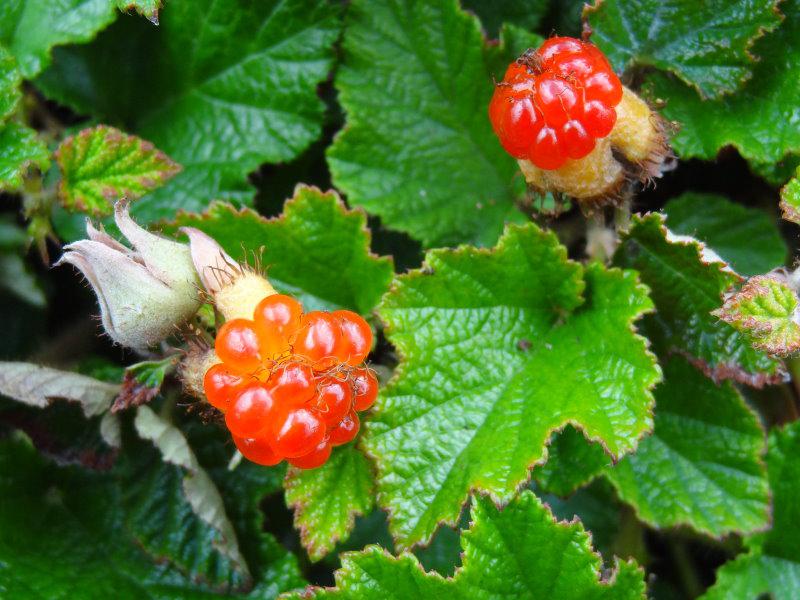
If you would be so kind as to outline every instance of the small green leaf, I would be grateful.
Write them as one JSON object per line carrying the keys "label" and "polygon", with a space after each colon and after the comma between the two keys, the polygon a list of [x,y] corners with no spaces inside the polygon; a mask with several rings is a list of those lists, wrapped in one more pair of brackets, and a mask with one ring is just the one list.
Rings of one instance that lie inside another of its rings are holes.
{"label": "small green leaf", "polygon": [[493,91],[492,76],[500,55],[505,56],[503,71],[510,60],[503,43],[498,47],[486,46],[476,18],[461,11],[456,0],[357,0],[351,3],[343,45],[344,57],[336,78],[339,98],[347,114],[347,124],[327,153],[335,186],[347,194],[348,201],[380,216],[385,225],[411,234],[429,246],[471,242],[489,246],[496,241],[506,220],[520,218],[515,206],[514,176],[518,169],[514,160],[504,152],[492,131],[486,110]]}
{"label": "small green leaf", "polygon": [[786,244],[778,229],[776,220],[763,211],[732,202],[719,195],[687,192],[669,201],[664,209],[667,215],[667,225],[674,233],[692,236],[705,243],[710,247],[738,273],[747,277],[767,272],[784,264],[788,253]]}
{"label": "small green leaf", "polygon": [[764,451],[764,433],[757,417],[730,383],[715,384],[682,358],[674,357],[664,367],[664,383],[655,389],[656,407],[654,433],[642,441],[636,451],[608,470],[606,475],[616,488],[620,499],[634,506],[639,518],[657,528],[684,525],[716,537],[733,532],[747,533],[762,529],[769,524],[769,491],[765,468],[761,456]]}
{"label": "small green leaf", "polygon": [[0,121],[12,114],[15,110],[21,97],[20,86],[22,82],[22,78],[17,67],[15,58],[0,44]]}
{"label": "small green leaf", "polygon": [[0,289],[4,289],[13,294],[18,298],[38,308],[44,308],[46,304],[46,296],[40,284],[29,265],[22,257],[16,254],[0,252]]}
{"label": "small green leaf", "polygon": [[124,129],[149,141],[184,167],[169,183],[136,202],[133,212],[141,223],[175,216],[178,209],[201,211],[215,198],[242,205],[251,203],[255,192],[247,176],[264,162],[279,163],[295,158],[320,136],[325,107],[317,93],[317,86],[328,76],[340,27],[338,3],[309,0],[258,1],[170,0],[159,13],[160,24],[158,28],[138,16],[123,16],[91,44],[64,48],[54,53],[54,65],[35,82],[47,95],[83,114],[91,114],[103,122],[125,124]]}
{"label": "small green leaf", "polygon": [[120,392],[111,408],[113,412],[148,403],[157,396],[163,384],[165,377],[175,369],[179,361],[180,355],[171,355],[163,359],[150,361],[144,361],[128,366],[125,371]]}
{"label": "small green leaf", "polygon": [[36,136],[36,132],[25,126],[15,122],[8,122],[4,124],[0,123],[0,147],[3,151],[0,155],[0,191],[17,190],[22,184],[23,178],[29,167],[34,166],[44,172],[50,166],[50,154],[44,142]]}
{"label": "small green leaf", "polygon": [[389,512],[391,529],[401,547],[428,540],[440,522],[455,523],[470,489],[484,490],[501,499],[509,499],[529,476],[530,466],[545,460],[547,439],[570,422],[603,445],[615,458],[633,450],[638,439],[651,428],[652,389],[661,374],[643,339],[633,331],[632,322],[653,306],[633,272],[604,268],[596,264],[586,268],[569,260],[554,235],[531,225],[509,227],[495,249],[488,251],[467,247],[429,252],[422,270],[398,277],[378,312],[387,325],[387,335],[402,357],[396,376],[384,390],[374,414],[365,426],[364,446],[378,463],[379,501]]}
{"label": "small green leaf", "polygon": [[783,218],[796,224],[800,224],[800,173],[796,173],[796,176],[789,181],[781,190],[780,195],[780,206]]}
{"label": "small green leaf", "polygon": [[[787,0],[780,3],[779,10],[786,16],[778,30],[758,40],[752,52],[761,58],[753,69],[753,77],[736,93],[714,101],[702,101],[695,91],[673,77],[658,72],[648,76],[644,87],[648,97],[666,100],[662,113],[666,118],[677,122],[680,126],[671,141],[673,147],[682,158],[696,157],[710,160],[715,158],[720,149],[729,145],[734,145],[745,158],[757,164],[777,162],[788,153],[800,151],[800,129],[795,125],[800,119],[800,104],[797,100],[800,86],[800,0]],[[738,7],[741,3],[725,3],[731,7]]]}
{"label": "small green leaf", "polygon": [[780,18],[776,0],[749,0],[734,2],[726,0],[707,0],[701,3],[691,0],[668,2],[661,0],[599,0],[584,12],[592,29],[592,39],[606,54],[617,70],[621,72],[634,66],[643,67],[650,66],[674,73],[685,82],[697,88],[702,96],[716,97],[734,91],[751,76],[755,61],[750,51],[754,41],[779,26]]}
{"label": "small green leaf", "polygon": [[752,277],[738,290],[729,295],[721,308],[713,313],[719,318],[733,326],[736,330],[744,334],[754,347],[771,355],[784,357],[797,352],[800,348],[800,305],[797,294],[785,276],[777,274]]}
{"label": "small green leaf", "polygon": [[159,23],[159,10],[162,8],[163,0],[116,0],[119,10],[124,11],[136,10],[137,13],[145,17],[157,26]]}
{"label": "small green leaf", "polygon": [[744,336],[710,314],[722,304],[721,295],[734,285],[743,281],[715,253],[693,238],[677,236],[667,229],[662,215],[653,214],[640,218],[635,216],[632,228],[624,236],[614,258],[617,265],[638,270],[643,282],[649,286],[657,309],[656,314],[646,319],[645,324],[650,338],[665,352],[677,351],[689,357],[691,361],[714,380],[731,379],[758,387],[768,383],[777,383],[783,380],[783,368],[781,363],[752,348]]}
{"label": "small green leaf", "polygon": [[175,232],[179,226],[190,226],[200,229],[218,241],[223,248],[237,260],[248,261],[253,253],[263,247],[258,259],[273,284],[280,292],[297,295],[308,309],[331,309],[344,307],[367,315],[371,311],[388,288],[392,275],[392,260],[387,257],[378,257],[369,253],[370,233],[366,226],[366,217],[362,211],[349,211],[335,192],[322,192],[315,188],[301,185],[296,188],[294,197],[285,203],[284,212],[279,218],[267,219],[248,209],[237,210],[229,205],[214,202],[204,214],[182,214],[165,229]]}
{"label": "small green leaf", "polygon": [[302,595],[295,593],[283,598],[329,598],[361,600],[384,600],[388,598],[442,599],[511,598],[524,600],[546,598],[551,600],[584,599],[644,599],[645,587],[643,573],[633,561],[623,562],[616,560],[613,572],[601,574],[602,562],[600,556],[592,551],[590,537],[579,522],[559,523],[530,491],[525,491],[500,511],[486,498],[476,498],[472,505],[472,525],[462,536],[463,566],[452,578],[444,578],[435,572],[425,572],[412,554],[404,553],[395,559],[374,545],[359,553],[346,554],[336,575],[336,588],[308,588]]}
{"label": "small green leaf", "polygon": [[161,186],[180,171],[180,166],[148,142],[109,126],[102,125],[79,132],[63,141],[54,154],[62,176],[58,190],[59,199],[64,207],[73,211],[79,210],[95,216],[111,214],[113,203],[122,198],[133,200]]}
{"label": "small green leaf", "polygon": [[55,399],[63,399],[80,403],[84,413],[87,417],[97,416],[105,412],[120,389],[119,385],[107,383],[78,373],[54,369],[30,363],[20,362],[0,362],[0,393],[28,405],[43,408],[47,406]]}
{"label": "small green leaf", "polygon": [[50,62],[50,50],[57,45],[89,42],[95,34],[113,21],[116,15],[114,2],[109,0],[5,0],[0,5],[0,43],[5,44],[16,57],[22,74],[26,78],[32,78],[44,69]]}
{"label": "small green leaf", "polygon": [[371,466],[363,454],[351,444],[333,450],[331,458],[320,468],[308,470],[289,468],[285,482],[287,504],[295,510],[294,524],[300,531],[301,540],[312,561],[318,561],[333,549],[337,541],[346,539],[353,527],[356,515],[367,515],[373,505],[374,485]]}
{"label": "small green leaf", "polygon": [[772,526],[766,533],[752,535],[744,540],[750,551],[723,565],[717,572],[717,581],[702,598],[706,600],[741,599],[753,599],[769,594],[776,600],[792,600],[800,596],[800,537],[796,526],[800,519],[800,504],[797,500],[800,488],[800,422],[796,421],[770,434],[767,466],[773,503]]}

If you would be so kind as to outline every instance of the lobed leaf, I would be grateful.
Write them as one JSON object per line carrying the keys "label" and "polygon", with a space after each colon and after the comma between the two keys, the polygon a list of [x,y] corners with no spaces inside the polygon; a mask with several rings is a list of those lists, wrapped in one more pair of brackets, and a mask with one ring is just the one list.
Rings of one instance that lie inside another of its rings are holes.
{"label": "lobed leaf", "polygon": [[763,211],[732,202],[719,195],[687,192],[669,201],[664,208],[667,215],[667,223],[671,231],[677,234],[692,236],[708,245],[736,272],[747,277],[767,272],[777,267],[784,266],[788,252],[785,241],[776,225],[775,219]]}
{"label": "lobed leaf", "polygon": [[[645,90],[650,97],[665,100],[666,104],[661,111],[666,118],[678,122],[679,128],[670,142],[681,158],[695,157],[710,160],[725,146],[732,145],[754,165],[777,162],[789,153],[800,151],[800,130],[794,125],[800,118],[800,104],[796,101],[800,90],[800,1],[786,0],[778,5],[785,18],[780,27],[773,33],[758,40],[752,51],[761,58],[753,70],[753,76],[742,89],[731,95],[712,101],[702,101],[695,91],[673,77],[656,73],[648,76]],[[740,3],[728,3],[732,8]]]}
{"label": "lobed leaf", "polygon": [[107,411],[112,401],[120,389],[119,385],[105,382],[78,373],[54,369],[30,363],[20,362],[0,362],[0,393],[30,406],[41,408],[48,406],[54,399],[64,399],[79,403],[86,417],[97,416]]}
{"label": "lobed leaf", "polygon": [[592,42],[600,47],[619,72],[635,67],[653,67],[673,73],[684,82],[696,88],[702,97],[716,97],[734,92],[752,75],[755,59],[750,51],[754,41],[777,27],[780,23],[781,15],[777,8],[778,0],[747,0],[735,2],[724,0],[712,0],[699,3],[693,0],[596,0],[594,6],[585,8],[584,15],[592,29]]}
{"label": "lobed leaf", "polygon": [[724,565],[717,572],[717,581],[702,598],[706,600],[730,598],[753,599],[768,594],[776,600],[789,600],[800,596],[800,537],[797,532],[796,524],[800,518],[800,505],[797,501],[800,472],[800,422],[796,421],[770,433],[767,466],[773,502],[772,528],[766,532],[747,537],[744,541],[750,550]]}
{"label": "lobed leaf", "polygon": [[309,470],[290,468],[285,479],[286,499],[287,505],[295,510],[294,523],[300,532],[301,540],[312,561],[318,561],[331,551],[339,540],[345,540],[354,527],[355,516],[368,514],[374,503],[374,477],[368,459],[351,444],[334,450],[330,459],[322,467]]}
{"label": "lobed leaf", "polygon": [[614,258],[615,265],[638,270],[644,283],[650,287],[657,312],[646,320],[646,325],[652,339],[666,352],[676,351],[685,355],[714,380],[730,379],[758,387],[783,380],[783,365],[760,351],[753,349],[744,336],[711,314],[721,303],[721,295],[743,279],[734,272],[715,253],[693,238],[673,235],[665,226],[663,215],[652,214],[641,218],[635,217],[631,228],[624,236]]}
{"label": "lobed leaf", "polygon": [[758,418],[730,383],[715,384],[681,357],[673,357],[664,366],[664,381],[655,391],[657,409],[653,433],[639,444],[636,452],[624,458],[604,473],[616,489],[621,500],[633,506],[639,518],[657,528],[686,525],[717,538],[732,532],[748,533],[768,527],[770,498],[765,466],[761,458],[764,451],[764,433]]}
{"label": "lobed leaf", "polygon": [[[592,550],[589,536],[578,521],[563,524],[556,521],[549,510],[529,491],[525,491],[500,511],[486,498],[475,498],[472,505],[472,524],[462,537],[463,565],[452,578],[443,578],[435,572],[424,572],[414,556],[405,552],[395,559],[374,545],[359,553],[349,553],[344,556],[341,569],[336,572],[336,588],[310,588],[303,593],[304,598],[327,598],[368,600],[389,598],[454,599],[509,598],[531,599],[545,597],[554,599],[644,598],[645,587],[642,572],[634,562],[617,562],[611,575],[600,575],[602,560]],[[284,598],[300,599],[300,595],[296,593]]]}
{"label": "lobed leaf", "polygon": [[469,242],[490,246],[496,241],[506,220],[521,218],[514,206],[516,163],[505,153],[492,131],[486,110],[493,91],[492,75],[501,76],[511,58],[503,42],[500,47],[486,46],[477,19],[461,10],[456,0],[355,0],[349,8],[343,46],[343,61],[335,78],[340,100],[347,114],[346,125],[326,154],[335,185],[347,195],[348,201],[380,216],[384,225],[407,232],[430,246]]}
{"label": "lobed leaf", "polygon": [[634,333],[631,323],[653,306],[632,271],[607,270],[596,264],[586,268],[569,260],[554,236],[532,225],[509,227],[495,249],[488,251],[467,247],[429,252],[422,270],[398,277],[378,312],[387,326],[386,335],[403,357],[394,378],[384,390],[372,419],[365,424],[364,447],[377,459],[379,503],[390,512],[390,527],[401,547],[428,540],[440,522],[454,523],[471,489],[485,490],[501,501],[509,499],[528,476],[530,467],[546,458],[546,444],[552,433],[570,423],[581,429],[590,439],[602,442],[610,455],[618,457],[633,450],[639,438],[651,428],[652,389],[661,374],[643,339]]}
{"label": "lobed leaf", "polygon": [[203,214],[180,214],[176,220],[167,226],[166,231],[174,231],[181,226],[194,226],[215,238],[234,259],[247,261],[247,252],[260,251],[259,259],[274,286],[281,292],[297,295],[308,309],[331,309],[343,307],[366,314],[372,310],[388,287],[393,271],[391,258],[371,255],[369,247],[371,237],[362,211],[349,211],[335,192],[322,192],[315,188],[301,185],[296,188],[294,197],[285,203],[283,215],[274,219],[266,219],[250,209],[238,210],[229,205],[214,203]]}
{"label": "lobed leaf", "polygon": [[180,166],[148,142],[109,126],[102,125],[80,131],[64,140],[59,146],[54,155],[61,172],[57,195],[63,206],[69,210],[86,212],[91,215],[107,215],[112,213],[113,202],[123,198],[133,200],[161,186],[180,171]]}

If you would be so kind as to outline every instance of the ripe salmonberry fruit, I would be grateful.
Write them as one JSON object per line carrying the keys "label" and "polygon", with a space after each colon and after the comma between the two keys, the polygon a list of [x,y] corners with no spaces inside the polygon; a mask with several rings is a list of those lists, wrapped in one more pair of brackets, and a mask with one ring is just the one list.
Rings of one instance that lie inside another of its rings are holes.
{"label": "ripe salmonberry fruit", "polygon": [[318,390],[313,402],[312,407],[319,415],[328,427],[336,426],[348,413],[351,409],[353,401],[353,394],[351,386],[345,381],[332,377],[324,377],[318,385]]}
{"label": "ripe salmonberry fruit", "polygon": [[322,442],[325,436],[326,428],[321,419],[306,408],[299,408],[285,413],[273,422],[273,428],[271,444],[275,451],[288,458],[298,457],[310,452]]}
{"label": "ripe salmonberry fruit", "polygon": [[303,405],[314,397],[316,384],[313,371],[310,366],[302,363],[294,362],[280,365],[270,377],[267,384],[273,397],[278,405],[283,407]]}
{"label": "ripe salmonberry fruit", "polygon": [[233,394],[245,385],[246,379],[239,374],[232,371],[223,363],[218,363],[209,368],[205,374],[203,384],[204,392],[209,403],[216,408],[224,412],[226,411],[229,405]]}
{"label": "ripe salmonberry fruit", "polygon": [[266,439],[262,438],[244,438],[234,435],[233,439],[236,446],[245,458],[257,464],[264,466],[272,466],[277,464],[284,459],[273,450]]}
{"label": "ripe salmonberry fruit", "polygon": [[362,411],[371,407],[377,398],[378,390],[378,382],[373,372],[365,368],[354,370],[354,378],[353,382],[354,390],[354,402],[353,406],[356,411]]}
{"label": "ripe salmonberry fruit", "polygon": [[227,322],[220,328],[215,341],[215,351],[219,358],[229,367],[242,372],[250,373],[260,368],[262,365],[258,338],[252,321],[241,319],[234,319]]}
{"label": "ripe salmonberry fruit", "polygon": [[257,306],[254,312],[254,325],[259,341],[262,356],[271,360],[275,360],[289,350],[289,340],[299,327],[302,314],[302,307],[298,301],[288,296],[281,294],[274,294],[263,299]]}
{"label": "ripe salmonberry fruit", "polygon": [[356,436],[360,426],[360,422],[358,416],[354,411],[350,411],[337,426],[329,430],[329,441],[331,445],[336,446],[351,442]]}
{"label": "ripe salmonberry fruit", "polygon": [[334,318],[330,313],[319,311],[312,311],[303,315],[293,346],[294,353],[308,359],[312,364],[315,370],[325,370],[337,362],[335,351],[342,338],[342,334],[338,319]]}
{"label": "ripe salmonberry fruit", "polygon": [[526,52],[509,67],[502,82],[497,85],[489,107],[489,113],[493,128],[504,148],[515,158],[529,160],[539,168],[549,170],[558,169],[569,159],[579,159],[588,155],[595,148],[596,140],[609,135],[616,120],[615,108],[623,97],[622,85],[603,54],[590,43],[567,37],[552,37],[537,50]]}
{"label": "ripe salmonberry fruit", "polygon": [[340,359],[352,366],[357,366],[365,360],[372,346],[372,331],[367,322],[359,315],[351,311],[341,310],[332,313],[333,318],[338,319],[342,334],[342,340],[337,349],[337,354]]}
{"label": "ripe salmonberry fruit", "polygon": [[293,457],[287,458],[289,463],[296,467],[304,469],[313,469],[322,466],[328,459],[331,453],[332,447],[329,441],[326,439],[319,443],[317,447],[309,453],[299,457]]}
{"label": "ripe salmonberry fruit", "polygon": [[226,425],[232,434],[247,438],[254,438],[260,435],[274,418],[276,403],[272,395],[265,385],[259,383],[255,383],[247,386],[233,398],[225,415]]}

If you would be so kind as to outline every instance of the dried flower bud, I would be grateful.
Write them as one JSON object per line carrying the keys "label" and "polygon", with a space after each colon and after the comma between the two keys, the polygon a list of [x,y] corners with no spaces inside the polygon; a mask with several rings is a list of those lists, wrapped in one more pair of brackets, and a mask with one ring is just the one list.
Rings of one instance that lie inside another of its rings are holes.
{"label": "dried flower bud", "polygon": [[68,263],[78,268],[90,283],[98,299],[104,331],[116,342],[124,346],[142,350],[163,340],[175,331],[176,326],[194,316],[201,304],[197,291],[199,282],[187,246],[153,234],[136,224],[130,217],[127,203],[123,201],[115,205],[115,221],[120,230],[134,248],[129,249],[106,233],[87,223],[87,239],[70,244],[64,248],[65,252],[57,264]]}

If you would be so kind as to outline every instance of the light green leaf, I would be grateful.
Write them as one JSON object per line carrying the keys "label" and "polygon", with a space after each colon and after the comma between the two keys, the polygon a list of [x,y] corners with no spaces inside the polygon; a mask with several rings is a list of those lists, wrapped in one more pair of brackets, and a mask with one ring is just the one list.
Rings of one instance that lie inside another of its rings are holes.
{"label": "light green leaf", "polygon": [[350,7],[343,45],[344,59],[336,77],[339,98],[347,114],[347,124],[327,153],[334,184],[347,195],[348,201],[380,216],[385,225],[411,234],[429,246],[469,241],[489,246],[496,241],[506,220],[521,218],[514,206],[516,162],[503,151],[492,131],[486,110],[493,91],[492,78],[500,56],[506,56],[499,77],[511,59],[503,47],[486,47],[476,18],[461,11],[456,0],[355,0]]}
{"label": "light green leaf", "polygon": [[137,13],[149,19],[155,25],[159,25],[159,12],[163,4],[162,0],[116,0],[118,8],[122,11],[136,10]]}
{"label": "light green leaf", "polygon": [[730,294],[721,308],[713,313],[719,318],[733,326],[736,330],[744,334],[754,347],[771,355],[780,356],[787,356],[800,350],[800,305],[796,292],[787,278],[781,273],[752,277],[738,290]]}
{"label": "light green leaf", "polygon": [[345,540],[352,530],[357,515],[367,515],[373,505],[374,487],[371,465],[363,454],[351,444],[334,450],[328,462],[320,468],[308,470],[290,468],[285,479],[286,503],[295,510],[294,524],[300,530],[301,541],[313,562],[319,560],[332,550],[338,541]]}
{"label": "light green leaf", "polygon": [[0,120],[4,119],[14,112],[21,97],[20,87],[22,80],[21,75],[17,67],[15,58],[0,44]]}
{"label": "light green leaf", "polygon": [[[786,17],[777,31],[764,37],[755,44],[752,52],[761,58],[753,69],[754,75],[740,91],[715,101],[702,101],[695,91],[672,77],[662,74],[650,75],[645,89],[650,97],[666,100],[666,106],[660,111],[667,119],[676,121],[680,127],[671,140],[673,147],[682,158],[714,159],[720,149],[728,145],[734,145],[745,158],[756,163],[775,163],[788,153],[800,151],[800,129],[795,125],[800,119],[800,105],[797,101],[800,90],[800,1],[787,0],[779,4],[779,9]],[[726,3],[733,7],[740,3]]]}
{"label": "light green leaf", "polygon": [[50,154],[45,144],[32,129],[15,122],[8,122],[4,124],[0,123],[0,175],[0,191],[15,190],[21,186],[23,178],[29,167],[36,166],[42,171],[46,171],[50,163]]}
{"label": "light green leaf", "polygon": [[646,319],[645,324],[650,338],[665,352],[675,351],[685,355],[714,380],[729,379],[759,387],[767,383],[783,381],[783,368],[781,363],[752,348],[744,336],[711,314],[722,303],[721,295],[734,285],[743,281],[714,253],[695,239],[673,235],[666,227],[662,215],[652,214],[641,218],[635,217],[631,229],[624,236],[614,258],[617,265],[638,270],[643,282],[649,286],[657,310],[656,314]]}
{"label": "light green leaf", "polygon": [[[500,511],[487,498],[475,498],[472,507],[472,525],[462,536],[463,566],[452,578],[444,578],[434,572],[424,572],[413,555],[404,553],[395,559],[374,545],[359,553],[346,554],[336,575],[336,589],[309,588],[302,598],[374,600],[417,598],[421,600],[447,598],[468,600],[496,598],[572,600],[644,598],[645,585],[642,572],[633,561],[623,563],[617,559],[613,573],[601,575],[602,560],[592,549],[589,536],[579,522],[559,523],[530,491],[525,491]],[[284,598],[301,599],[296,593]]]}
{"label": "light green leaf", "polygon": [[55,399],[63,399],[80,403],[82,410],[87,417],[97,416],[105,412],[120,389],[119,385],[107,383],[78,373],[54,369],[30,363],[20,362],[0,362],[0,393],[28,405],[40,408],[46,407]]}
{"label": "light green leaf", "polygon": [[364,213],[360,211],[349,211],[335,192],[322,192],[315,188],[301,185],[296,188],[294,197],[284,204],[284,213],[277,219],[267,219],[250,210],[237,210],[228,205],[214,202],[204,214],[182,214],[166,227],[166,231],[174,231],[182,225],[200,229],[218,241],[235,259],[246,261],[252,257],[252,252],[263,248],[259,261],[267,271],[270,280],[279,291],[297,295],[308,309],[331,309],[343,307],[366,314],[371,311],[388,288],[393,272],[391,258],[373,256],[369,251],[370,237]]}
{"label": "light green leaf", "polygon": [[729,382],[718,386],[680,357],[674,357],[664,367],[665,382],[655,389],[656,407],[654,433],[642,441],[634,454],[627,456],[605,474],[616,488],[620,499],[634,506],[639,518],[657,528],[687,524],[698,531],[717,537],[733,532],[751,532],[762,529],[769,524],[769,491],[765,468],[761,456],[765,452],[764,433],[757,417]]}
{"label": "light green leaf", "polygon": [[226,514],[224,505],[219,492],[210,477],[200,466],[180,429],[155,414],[148,406],[139,406],[134,423],[139,436],[152,442],[161,453],[165,461],[182,468],[187,472],[182,482],[184,495],[196,515],[218,533],[214,542],[216,549],[235,563],[240,571],[246,578],[250,577],[249,569],[239,548],[236,533]]}
{"label": "light green leaf", "polygon": [[800,174],[796,174],[781,190],[780,195],[780,206],[783,218],[796,224],[800,224],[800,179],[798,178]]}
{"label": "light green leaf", "polygon": [[112,214],[113,202],[123,198],[133,200],[161,186],[180,171],[180,166],[148,142],[109,126],[101,125],[80,132],[64,140],[59,146],[54,155],[62,176],[58,189],[59,199],[64,207],[73,211],[82,211],[95,216]]}
{"label": "light green leaf", "polygon": [[632,328],[633,321],[653,306],[633,272],[606,269],[596,264],[584,269],[580,264],[567,260],[566,249],[559,245],[555,236],[532,226],[510,226],[494,250],[488,251],[467,247],[429,252],[422,270],[398,277],[378,312],[387,325],[387,336],[403,357],[396,376],[384,390],[372,419],[366,423],[365,447],[378,463],[379,503],[391,513],[391,529],[401,547],[428,540],[440,522],[454,524],[471,488],[487,491],[498,499],[509,499],[529,476],[529,468],[546,457],[546,444],[553,432],[571,423],[602,444],[615,458],[633,450],[639,438],[651,428],[652,389],[661,374],[643,339]]}
{"label": "light green leaf", "polygon": [[525,30],[535,30],[539,25],[551,6],[549,0],[462,0],[462,6],[466,9],[475,13],[480,19],[486,33],[492,38],[496,38],[504,24],[511,24]]}
{"label": "light green leaf", "polygon": [[246,177],[261,164],[284,162],[297,156],[320,135],[324,106],[317,94],[317,85],[328,76],[333,56],[332,47],[340,31],[339,9],[333,2],[309,0],[231,0],[223,3],[212,0],[170,0],[159,13],[160,25],[156,27],[137,16],[124,16],[90,45],[62,49],[54,55],[54,65],[36,82],[47,95],[75,109],[116,125],[151,142],[184,168],[171,182],[137,202],[133,212],[141,222],[173,217],[178,209],[200,211],[214,198],[242,204],[251,203],[255,191]]}
{"label": "light green leaf", "polygon": [[102,29],[112,22],[116,16],[115,3],[111,0],[4,0],[0,7],[0,43],[5,44],[16,57],[22,74],[26,78],[33,78],[49,64],[51,49],[57,45],[88,42]]}
{"label": "light green leaf", "polygon": [[699,3],[694,0],[600,0],[584,12],[592,29],[592,41],[604,51],[619,72],[634,67],[653,67],[674,73],[685,82],[697,88],[702,96],[716,97],[734,91],[751,76],[755,61],[750,51],[755,40],[776,28],[780,22],[780,14],[777,9],[778,0],[742,0],[735,2],[724,0],[709,0]]}
{"label": "light green leaf", "polygon": [[770,531],[745,538],[750,551],[723,565],[717,572],[717,581],[702,598],[706,600],[729,599],[753,600],[769,593],[774,600],[792,600],[800,596],[800,537],[796,526],[800,519],[800,505],[797,501],[800,481],[800,422],[796,421],[779,430],[773,431],[769,438],[769,450],[767,456],[767,466],[773,502],[772,525]]}
{"label": "light green leaf", "polygon": [[738,273],[744,276],[751,276],[767,272],[785,264],[788,252],[785,242],[778,229],[776,221],[763,211],[743,206],[714,194],[687,192],[669,201],[664,209],[667,215],[667,225],[674,233],[692,236],[705,243],[710,247]]}

